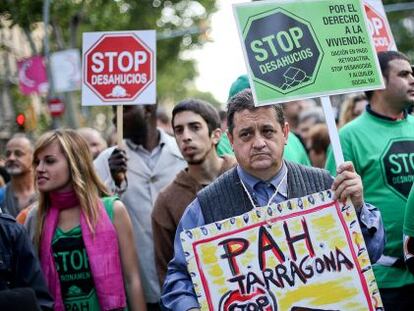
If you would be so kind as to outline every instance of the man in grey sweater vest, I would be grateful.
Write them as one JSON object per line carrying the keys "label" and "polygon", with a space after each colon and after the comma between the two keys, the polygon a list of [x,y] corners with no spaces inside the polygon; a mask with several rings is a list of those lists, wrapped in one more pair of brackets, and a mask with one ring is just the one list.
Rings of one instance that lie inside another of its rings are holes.
{"label": "man in grey sweater vest", "polygon": [[347,162],[339,166],[337,176],[334,181],[327,171],[295,164],[282,159],[284,149],[289,131],[289,126],[284,117],[282,108],[277,105],[261,107],[255,107],[252,94],[250,89],[246,89],[233,97],[229,100],[227,117],[228,127],[228,136],[234,150],[238,163],[237,167],[226,172],[214,182],[197,194],[197,198],[188,206],[178,226],[174,246],[175,257],[169,264],[161,300],[164,307],[168,310],[186,311],[191,310],[198,310],[199,307],[190,277],[187,271],[185,259],[180,239],[180,232],[228,218],[240,215],[251,210],[256,207],[265,206],[294,198],[329,189],[333,190],[337,198],[343,200],[349,196],[358,215],[370,258],[373,263],[381,256],[384,244],[384,232],[380,215],[376,208],[364,202],[362,183],[351,162]]}

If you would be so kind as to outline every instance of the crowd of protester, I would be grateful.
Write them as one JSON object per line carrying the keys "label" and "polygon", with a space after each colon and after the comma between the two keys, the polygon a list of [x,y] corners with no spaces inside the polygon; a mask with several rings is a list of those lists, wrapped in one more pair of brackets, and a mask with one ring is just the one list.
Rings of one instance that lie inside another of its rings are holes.
{"label": "crowd of protester", "polygon": [[[120,145],[108,144],[99,132],[91,128],[53,130],[44,134],[34,142],[23,134],[15,134],[8,142],[0,163],[0,310],[199,310],[198,302],[187,270],[179,237],[181,231],[241,214],[258,206],[262,206],[332,188],[338,198],[350,197],[355,208],[375,274],[385,310],[411,310],[414,279],[414,190],[410,191],[413,183],[414,167],[411,156],[414,152],[414,118],[409,112],[414,103],[414,77],[408,58],[399,52],[381,52],[379,59],[386,89],[346,95],[340,106],[337,121],[345,162],[337,168],[334,161],[323,112],[317,100],[305,100],[255,108],[247,76],[242,74],[231,86],[226,110],[215,108],[207,102],[197,99],[185,99],[174,106],[171,115],[163,108],[156,105],[123,106],[124,142]],[[406,161],[398,160],[401,154],[408,154]]]}

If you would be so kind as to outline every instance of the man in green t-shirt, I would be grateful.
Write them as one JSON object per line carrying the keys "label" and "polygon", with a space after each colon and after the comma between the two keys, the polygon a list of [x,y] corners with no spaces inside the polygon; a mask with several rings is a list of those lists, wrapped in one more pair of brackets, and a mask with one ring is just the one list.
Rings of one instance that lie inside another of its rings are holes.
{"label": "man in green t-shirt", "polygon": [[[404,266],[402,233],[405,207],[414,177],[414,117],[407,114],[407,108],[414,104],[414,79],[412,69],[408,59],[404,54],[394,51],[388,51],[377,54],[386,86],[386,89],[366,92],[370,103],[363,114],[342,128],[339,134],[345,160],[352,161],[363,182],[365,201],[379,208],[382,214],[387,240],[383,256],[374,266],[374,271],[384,305],[385,310],[412,310],[414,287],[414,276]],[[335,172],[335,164],[332,151],[329,151],[326,167],[333,175]]]}
{"label": "man in green t-shirt", "polygon": [[405,213],[403,229],[404,237],[404,251],[405,263],[409,271],[414,274],[414,187],[412,187],[407,201]]}

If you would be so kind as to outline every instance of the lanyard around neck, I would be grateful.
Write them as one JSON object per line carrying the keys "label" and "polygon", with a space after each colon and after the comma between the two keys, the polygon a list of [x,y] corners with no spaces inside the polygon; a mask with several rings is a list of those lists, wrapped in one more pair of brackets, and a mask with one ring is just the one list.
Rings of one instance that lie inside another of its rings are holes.
{"label": "lanyard around neck", "polygon": [[[287,176],[287,168],[281,180],[277,186],[275,191],[269,199],[267,204],[266,207],[267,208],[269,207],[272,201],[277,194],[282,183],[283,183]],[[241,183],[253,207],[253,208],[257,208],[259,206],[256,206],[252,197],[246,186],[241,178],[240,179]]]}

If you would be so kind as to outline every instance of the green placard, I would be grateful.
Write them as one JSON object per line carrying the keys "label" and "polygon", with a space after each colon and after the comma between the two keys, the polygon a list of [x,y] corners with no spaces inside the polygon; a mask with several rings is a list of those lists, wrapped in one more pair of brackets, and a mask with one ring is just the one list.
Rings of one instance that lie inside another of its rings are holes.
{"label": "green placard", "polygon": [[234,5],[233,10],[237,22],[245,58],[249,71],[249,77],[255,98],[256,105],[263,105],[300,99],[384,88],[384,84],[373,44],[368,30],[362,5],[359,0],[324,1],[318,0],[301,1],[290,0],[286,1],[261,1],[254,3]]}

